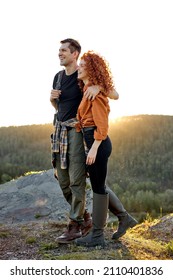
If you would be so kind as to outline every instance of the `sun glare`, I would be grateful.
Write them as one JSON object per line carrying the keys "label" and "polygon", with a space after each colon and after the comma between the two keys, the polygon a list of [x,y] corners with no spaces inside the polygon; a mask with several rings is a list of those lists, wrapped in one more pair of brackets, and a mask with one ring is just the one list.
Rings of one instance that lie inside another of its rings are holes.
{"label": "sun glare", "polygon": [[[128,109],[128,106],[125,106],[125,104],[121,104],[123,103],[119,100],[110,100],[109,102],[110,108],[109,119],[111,122],[115,120],[120,117],[130,115],[130,113]],[[135,115],[135,112],[134,113]]]}

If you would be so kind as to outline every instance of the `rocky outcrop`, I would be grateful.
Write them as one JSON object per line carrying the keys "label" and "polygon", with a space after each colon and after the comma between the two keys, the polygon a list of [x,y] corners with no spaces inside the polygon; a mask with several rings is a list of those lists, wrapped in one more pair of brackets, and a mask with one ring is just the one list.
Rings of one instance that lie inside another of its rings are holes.
{"label": "rocky outcrop", "polygon": [[[13,180],[7,183],[0,185],[0,223],[17,223],[29,221],[44,220],[55,220],[59,221],[68,219],[69,205],[65,200],[62,193],[57,180],[54,178],[52,169],[34,174],[22,177],[16,180]],[[87,190],[87,208],[91,209],[91,194],[90,190]]]}

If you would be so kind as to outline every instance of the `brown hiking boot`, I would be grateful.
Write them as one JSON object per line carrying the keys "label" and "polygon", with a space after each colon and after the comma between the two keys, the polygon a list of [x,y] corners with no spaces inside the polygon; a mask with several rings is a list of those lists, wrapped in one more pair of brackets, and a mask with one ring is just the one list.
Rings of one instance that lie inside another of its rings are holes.
{"label": "brown hiking boot", "polygon": [[71,243],[72,240],[73,242],[73,240],[82,236],[81,227],[82,226],[75,221],[70,221],[69,225],[68,225],[66,230],[62,235],[55,239],[59,243]]}
{"label": "brown hiking boot", "polygon": [[86,236],[89,232],[92,227],[92,220],[91,216],[89,212],[85,211],[84,216],[84,220],[82,224],[81,225],[82,236]]}

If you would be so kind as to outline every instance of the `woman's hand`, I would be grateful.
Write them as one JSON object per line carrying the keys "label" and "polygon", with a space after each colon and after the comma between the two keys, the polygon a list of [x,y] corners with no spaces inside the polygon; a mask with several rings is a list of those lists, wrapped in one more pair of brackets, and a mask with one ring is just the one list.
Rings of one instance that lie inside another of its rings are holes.
{"label": "woman's hand", "polygon": [[98,149],[98,148],[100,145],[102,141],[103,140],[94,140],[93,144],[91,148],[88,153],[86,161],[86,164],[89,165],[93,164],[95,161]]}
{"label": "woman's hand", "polygon": [[96,148],[92,146],[88,153],[86,161],[87,166],[88,165],[90,165],[94,163],[96,158],[98,148]]}

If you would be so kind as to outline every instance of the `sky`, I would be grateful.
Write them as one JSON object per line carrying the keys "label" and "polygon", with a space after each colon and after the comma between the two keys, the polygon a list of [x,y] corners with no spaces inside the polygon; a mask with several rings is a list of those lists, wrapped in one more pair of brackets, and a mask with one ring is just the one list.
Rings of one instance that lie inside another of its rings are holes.
{"label": "sky", "polygon": [[111,111],[110,116],[111,120],[122,116],[142,114],[154,114],[173,115],[172,99],[173,89],[173,48],[172,31],[173,21],[171,0],[102,0],[98,1],[90,0],[63,1],[53,0],[0,0],[0,76],[0,126],[22,125],[51,123],[53,118],[54,110],[49,100],[54,75],[63,68],[59,66],[58,52],[61,40],[70,37],[79,41],[82,46],[82,53],[88,50],[93,50],[105,57],[109,64],[113,74],[115,85],[120,97],[117,101],[110,101]]}

